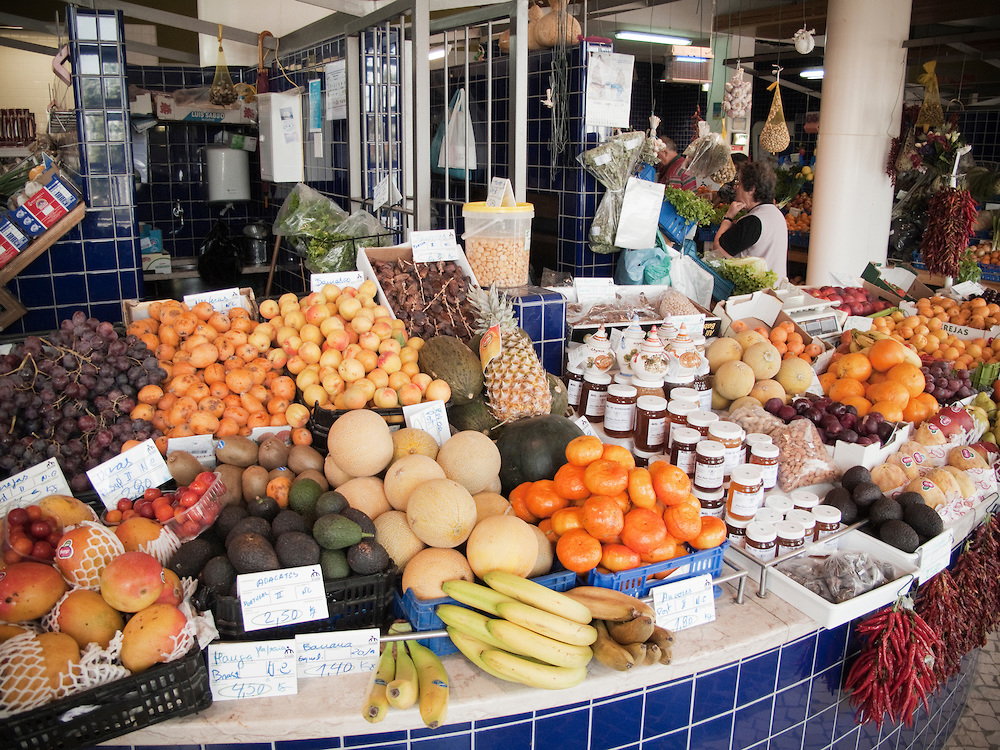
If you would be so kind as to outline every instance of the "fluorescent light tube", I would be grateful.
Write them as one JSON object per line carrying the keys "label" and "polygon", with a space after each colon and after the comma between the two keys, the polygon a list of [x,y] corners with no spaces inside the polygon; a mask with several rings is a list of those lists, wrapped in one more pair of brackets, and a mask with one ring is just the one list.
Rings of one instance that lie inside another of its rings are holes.
{"label": "fluorescent light tube", "polygon": [[616,32],[616,38],[622,40],[653,43],[659,44],[687,46],[691,44],[692,40],[684,38],[640,31],[635,31],[621,30]]}

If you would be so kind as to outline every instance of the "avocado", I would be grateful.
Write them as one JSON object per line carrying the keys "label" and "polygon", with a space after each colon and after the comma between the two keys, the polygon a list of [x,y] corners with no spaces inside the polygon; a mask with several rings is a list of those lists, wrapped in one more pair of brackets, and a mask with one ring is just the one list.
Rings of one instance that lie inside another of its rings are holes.
{"label": "avocado", "polygon": [[299,531],[288,531],[278,537],[274,548],[282,567],[295,567],[319,564],[321,557],[321,548],[313,538],[307,533]]}
{"label": "avocado", "polygon": [[345,551],[341,549],[336,550],[322,549],[320,559],[320,565],[324,579],[329,580],[333,580],[342,579],[348,577],[351,573],[347,560]]}
{"label": "avocado", "polygon": [[348,548],[346,557],[349,566],[352,571],[360,575],[372,575],[386,570],[391,563],[391,559],[383,546],[373,539],[365,539]]}
{"label": "avocado", "polygon": [[291,485],[288,496],[288,507],[304,516],[315,515],[317,502],[323,491],[317,481],[307,478],[298,478]]}
{"label": "avocado", "polygon": [[320,516],[313,525],[312,534],[318,543],[326,549],[342,549],[352,546],[371,534],[365,534],[357,523],[339,514],[330,513]]}
{"label": "avocado", "polygon": [[223,508],[219,514],[213,527],[223,539],[227,537],[230,532],[237,522],[249,515],[247,508],[242,505],[230,505]]}
{"label": "avocado", "polygon": [[850,468],[844,473],[841,482],[842,480],[843,487],[852,493],[856,486],[863,483],[872,482],[872,478],[869,470],[863,466],[858,465]]}
{"label": "avocado", "polygon": [[228,555],[233,567],[237,573],[253,573],[277,569],[281,567],[274,549],[269,541],[262,535],[251,532],[238,532],[233,538],[228,547]]}
{"label": "avocado", "polygon": [[869,481],[856,484],[852,491],[852,498],[854,502],[863,513],[876,501],[880,499],[883,495],[882,490],[874,483]]}
{"label": "avocado", "polygon": [[903,508],[903,520],[908,524],[922,537],[931,538],[943,532],[943,520],[936,510],[924,504],[910,503]]}
{"label": "avocado", "polygon": [[344,495],[334,490],[321,493],[315,504],[314,512],[317,517],[332,513],[341,513],[345,508],[349,507],[349,503]]}
{"label": "avocado", "polygon": [[250,516],[262,518],[269,522],[276,518],[281,509],[278,503],[275,499],[265,495],[247,500],[247,508]]}
{"label": "avocado", "polygon": [[884,523],[891,520],[903,520],[903,507],[896,501],[890,498],[883,497],[871,505],[869,509],[869,520],[874,527],[878,528]]}
{"label": "avocado", "polygon": [[351,507],[347,507],[339,514],[358,524],[364,533],[374,536],[376,532],[376,528],[373,520],[362,511]]}
{"label": "avocado", "polygon": [[910,505],[925,505],[924,499],[918,492],[908,491],[902,493],[895,498],[897,502],[905,508]]}
{"label": "avocado", "polygon": [[197,537],[182,544],[172,556],[167,566],[171,570],[181,578],[187,577],[196,578],[209,560],[215,555],[215,551],[210,541],[201,537]]}
{"label": "avocado", "polygon": [[236,572],[229,558],[223,554],[212,558],[206,563],[199,576],[201,585],[211,591],[215,596],[227,595],[236,579]]}
{"label": "avocado", "polygon": [[908,524],[902,520],[891,520],[884,523],[879,529],[879,538],[888,544],[907,553],[915,552],[920,543],[917,532]]}
{"label": "avocado", "polygon": [[281,510],[271,522],[271,530],[275,539],[279,538],[282,534],[293,531],[304,532],[308,533],[311,526],[302,515],[291,509],[287,508]]}
{"label": "avocado", "polygon": [[251,532],[261,535],[270,542],[273,538],[270,523],[264,518],[252,516],[247,516],[236,523],[227,536],[225,544],[228,551],[234,537],[241,533]]}

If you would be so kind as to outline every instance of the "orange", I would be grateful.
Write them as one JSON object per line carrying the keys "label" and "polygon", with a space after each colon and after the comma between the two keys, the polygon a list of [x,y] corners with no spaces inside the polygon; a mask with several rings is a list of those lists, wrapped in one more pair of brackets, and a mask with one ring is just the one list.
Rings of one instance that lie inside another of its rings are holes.
{"label": "orange", "polygon": [[628,486],[628,470],[620,464],[608,459],[599,458],[586,466],[584,474],[584,483],[587,489],[593,494],[614,495],[626,491]]}
{"label": "orange", "polygon": [[529,481],[522,483],[514,488],[511,492],[508,498],[514,513],[517,517],[531,524],[536,524],[539,519],[530,512],[527,508],[524,501],[526,493],[533,483]]}
{"label": "orange", "polygon": [[647,468],[640,467],[630,469],[628,477],[628,495],[630,500],[633,505],[644,508],[653,508],[657,500],[655,492],[653,488],[651,476]]}
{"label": "orange", "polygon": [[553,480],[539,480],[532,483],[524,497],[524,504],[528,511],[538,518],[549,518],[557,510],[568,507],[570,501],[559,495],[555,488]]}
{"label": "orange", "polygon": [[601,441],[598,437],[590,435],[583,435],[575,438],[568,443],[565,451],[567,460],[571,464],[578,466],[586,466],[592,462],[602,457],[603,453],[603,445]]}
{"label": "orange", "polygon": [[565,568],[579,574],[587,573],[601,563],[603,549],[600,542],[583,529],[572,529],[561,535],[556,545],[556,557]]}
{"label": "orange", "polygon": [[686,473],[678,467],[663,461],[655,461],[649,468],[653,487],[658,500],[668,506],[683,502],[690,492],[691,486],[690,480]]}
{"label": "orange", "polygon": [[868,355],[872,368],[880,372],[887,372],[893,367],[906,361],[903,344],[893,339],[880,339],[869,348]]}
{"label": "orange", "polygon": [[626,570],[638,567],[642,564],[639,553],[622,544],[614,543],[607,543],[602,546],[601,564],[610,571],[615,572]]}
{"label": "orange", "polygon": [[852,378],[859,381],[867,380],[872,371],[872,363],[865,354],[858,352],[854,352],[846,355],[836,362],[836,371],[838,378]]}
{"label": "orange", "polygon": [[886,401],[898,404],[901,408],[906,406],[910,398],[910,394],[905,385],[897,381],[887,380],[887,381],[870,386],[865,394],[867,398],[873,402],[877,402]]}
{"label": "orange", "polygon": [[843,402],[845,398],[864,396],[865,392],[865,387],[863,383],[853,378],[846,377],[835,380],[827,392],[830,398],[836,401]]}
{"label": "orange", "polygon": [[667,531],[662,517],[649,508],[634,508],[625,515],[621,536],[623,544],[640,554],[647,553],[659,547],[666,539]]}
{"label": "orange", "polygon": [[582,507],[582,519],[584,529],[591,535],[600,540],[608,539],[617,535],[622,531],[624,524],[624,514],[614,498],[604,495],[594,495],[585,501]]}
{"label": "orange", "polygon": [[587,499],[591,493],[587,488],[584,482],[584,467],[577,466],[567,463],[560,467],[555,474],[553,480],[556,491],[563,497],[571,501]]}
{"label": "orange", "polygon": [[859,416],[865,416],[869,411],[871,407],[872,403],[862,396],[851,396],[841,400],[846,405],[854,406]]}
{"label": "orange", "polygon": [[702,518],[699,511],[687,503],[683,504],[670,506],[665,510],[663,518],[668,533],[678,541],[690,541],[696,539],[701,532]]}
{"label": "orange", "polygon": [[727,528],[725,522],[720,518],[712,516],[706,516],[701,519],[702,524],[700,533],[694,539],[689,541],[689,544],[696,549],[701,550],[709,549],[717,547],[723,543],[727,537]]}
{"label": "orange", "polygon": [[905,386],[911,398],[915,397],[923,393],[926,382],[925,377],[921,369],[912,363],[906,362],[893,366],[887,373],[889,380],[900,383]]}
{"label": "orange", "polygon": [[550,521],[552,530],[557,536],[561,536],[571,529],[578,528],[583,528],[583,508],[574,506],[560,509],[554,512],[550,519],[544,519]]}
{"label": "orange", "polygon": [[626,447],[615,444],[605,444],[603,448],[602,458],[613,461],[619,464],[627,470],[635,468],[635,460],[633,455]]}
{"label": "orange", "polygon": [[903,421],[902,407],[897,403],[888,401],[880,401],[872,404],[871,411],[880,412],[887,421]]}

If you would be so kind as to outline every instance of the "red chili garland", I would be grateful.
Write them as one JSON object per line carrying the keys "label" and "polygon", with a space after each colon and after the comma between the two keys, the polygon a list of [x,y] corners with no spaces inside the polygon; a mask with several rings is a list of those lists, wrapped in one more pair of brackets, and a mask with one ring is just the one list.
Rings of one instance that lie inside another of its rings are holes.
{"label": "red chili garland", "polygon": [[921,253],[929,273],[950,276],[958,276],[961,257],[967,247],[977,215],[976,203],[968,191],[954,188],[942,188],[931,197],[928,206],[928,219],[921,243]]}

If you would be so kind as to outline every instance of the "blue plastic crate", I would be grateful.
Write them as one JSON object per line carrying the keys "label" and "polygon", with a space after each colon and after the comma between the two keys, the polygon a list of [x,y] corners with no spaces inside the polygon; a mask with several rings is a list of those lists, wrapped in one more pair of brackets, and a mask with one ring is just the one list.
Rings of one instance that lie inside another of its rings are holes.
{"label": "blue plastic crate", "polygon": [[[697,551],[685,556],[612,574],[599,573],[596,569],[589,572],[588,585],[615,589],[639,598],[646,597],[651,589],[661,584],[683,580],[706,573],[710,574],[713,578],[721,573],[724,553],[730,543],[725,540],[721,546],[707,550]],[[676,570],[669,578],[655,579],[654,574]]]}
{"label": "blue plastic crate", "polygon": [[[411,589],[402,594],[396,593],[394,599],[394,608],[397,616],[405,618],[409,621],[415,631],[441,630],[446,627],[436,613],[436,606],[443,604],[453,604],[464,606],[450,597],[427,600],[419,600]],[[565,591],[577,585],[577,575],[571,571],[560,571],[531,579],[535,582],[555,591]],[[428,648],[440,656],[458,652],[450,638],[440,638],[418,639],[418,643]]]}
{"label": "blue plastic crate", "polygon": [[691,229],[695,226],[696,222],[687,220],[679,216],[674,206],[667,200],[663,200],[659,220],[660,229],[671,239],[675,242],[682,243],[687,236]]}

